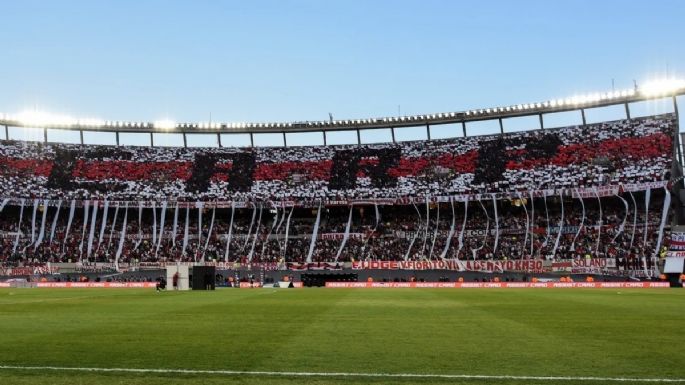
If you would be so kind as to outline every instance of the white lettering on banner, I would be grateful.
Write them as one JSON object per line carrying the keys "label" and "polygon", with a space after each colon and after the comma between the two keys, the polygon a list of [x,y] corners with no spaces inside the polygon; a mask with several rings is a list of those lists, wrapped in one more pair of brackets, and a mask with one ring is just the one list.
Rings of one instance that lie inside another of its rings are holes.
{"label": "white lettering on banner", "polygon": [[[319,235],[319,239],[326,240],[342,240],[344,237],[345,233],[323,233]],[[365,238],[365,234],[361,233],[349,233],[349,238],[356,239],[363,239]]]}
{"label": "white lettering on banner", "polygon": [[50,274],[54,274],[58,273],[60,269],[57,267],[52,267],[45,265],[40,266],[28,267],[22,267],[8,268],[0,269],[0,276],[14,276],[35,275]]}
{"label": "white lettering on banner", "polygon": [[593,258],[591,259],[575,259],[571,261],[571,268],[603,268],[616,267],[615,258]]}
{"label": "white lettering on banner", "polygon": [[543,271],[543,260],[511,260],[501,261],[477,260],[473,261],[447,260],[445,261],[366,261],[352,262],[352,269],[360,270],[365,269],[396,270],[443,270],[466,271],[501,272],[506,271],[518,271],[539,272]]}

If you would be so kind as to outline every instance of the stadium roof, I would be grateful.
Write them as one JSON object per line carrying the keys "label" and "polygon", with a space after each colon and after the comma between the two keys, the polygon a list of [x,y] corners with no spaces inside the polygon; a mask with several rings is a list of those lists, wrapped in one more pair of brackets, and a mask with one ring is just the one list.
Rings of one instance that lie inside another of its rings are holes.
{"label": "stadium roof", "polygon": [[28,111],[16,114],[0,114],[0,126],[52,128],[71,130],[93,130],[106,132],[181,133],[273,133],[352,130],[425,126],[460,123],[553,113],[623,104],[676,96],[685,94],[685,80],[669,79],[650,82],[632,89],[589,94],[538,102],[460,111],[445,112],[415,115],[357,119],[285,122],[208,122],[180,123],[169,120],[162,120],[151,122],[109,121],[93,118],[79,118],[42,112]]}

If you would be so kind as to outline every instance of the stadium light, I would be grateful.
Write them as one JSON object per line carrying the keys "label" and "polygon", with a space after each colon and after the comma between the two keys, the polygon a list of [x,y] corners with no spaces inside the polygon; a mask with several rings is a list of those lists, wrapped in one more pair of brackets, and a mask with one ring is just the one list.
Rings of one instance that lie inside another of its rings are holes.
{"label": "stadium light", "polygon": [[681,79],[663,79],[657,80],[650,81],[639,87],[640,94],[650,97],[667,95],[675,91],[685,88],[685,80]]}
{"label": "stadium light", "polygon": [[156,120],[153,124],[153,127],[158,128],[164,130],[170,130],[176,127],[176,122],[170,119],[164,119],[160,120]]}
{"label": "stadium light", "polygon": [[9,120],[13,120],[18,122],[23,125],[30,126],[69,126],[77,124],[77,120],[76,119],[66,115],[55,114],[43,111],[35,111],[25,110],[13,115],[9,115]]}

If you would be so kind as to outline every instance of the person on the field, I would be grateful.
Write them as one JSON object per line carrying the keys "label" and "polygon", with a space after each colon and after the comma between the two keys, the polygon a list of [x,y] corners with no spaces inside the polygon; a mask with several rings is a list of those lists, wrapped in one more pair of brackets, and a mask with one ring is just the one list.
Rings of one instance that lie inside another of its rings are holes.
{"label": "person on the field", "polygon": [[174,290],[178,290],[180,288],[178,287],[179,281],[179,275],[177,271],[173,276],[172,278],[172,282],[173,288]]}
{"label": "person on the field", "polygon": [[159,292],[166,289],[166,280],[163,278],[159,278],[156,285],[156,291]]}

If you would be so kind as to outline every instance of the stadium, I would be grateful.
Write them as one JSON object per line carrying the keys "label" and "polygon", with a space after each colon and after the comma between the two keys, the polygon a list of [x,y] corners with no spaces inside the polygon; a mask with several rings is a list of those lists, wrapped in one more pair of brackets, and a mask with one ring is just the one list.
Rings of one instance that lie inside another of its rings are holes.
{"label": "stadium", "polygon": [[685,261],[685,191],[679,109],[685,90],[685,81],[672,76],[636,82],[630,87],[522,103],[432,112],[318,120],[180,122],[167,118],[152,121],[82,118],[28,109],[18,113],[0,113],[0,207],[0,383],[15,384],[301,384],[526,384],[685,383],[683,341]]}

